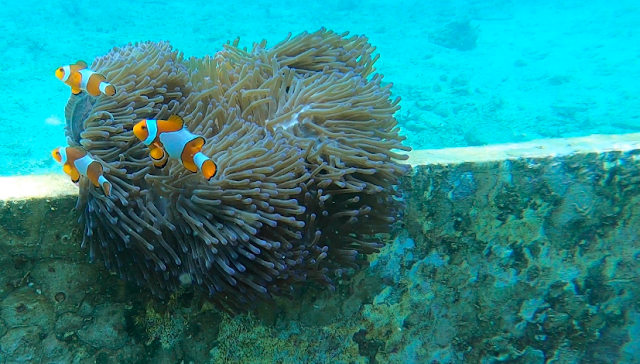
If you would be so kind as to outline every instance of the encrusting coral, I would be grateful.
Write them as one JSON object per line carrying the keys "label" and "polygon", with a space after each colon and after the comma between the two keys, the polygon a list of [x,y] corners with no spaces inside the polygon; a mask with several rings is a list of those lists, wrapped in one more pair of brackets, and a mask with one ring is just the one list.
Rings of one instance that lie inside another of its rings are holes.
{"label": "encrusting coral", "polygon": [[[146,286],[162,298],[188,282],[206,289],[214,301],[232,312],[247,308],[253,300],[289,294],[297,282],[314,281],[332,287],[332,278],[346,268],[356,268],[366,263],[366,255],[378,251],[404,206],[397,182],[407,167],[398,162],[407,158],[394,114],[399,108],[399,99],[391,101],[390,85],[382,85],[382,76],[374,73],[374,49],[365,37],[336,33],[322,29],[314,33],[303,33],[267,49],[265,41],[254,44],[251,50],[239,49],[237,39],[212,57],[186,59],[166,42],[129,44],[95,60],[90,67],[116,85],[119,93],[112,97],[72,96],[66,107],[68,145],[80,145],[105,166],[105,176],[114,184],[111,199],[82,179],[78,206],[84,231],[83,245],[89,245],[91,259],[99,259],[123,278]],[[163,170],[152,166],[147,147],[132,135],[133,125],[142,118],[165,119],[176,113],[184,117],[186,128],[208,140],[202,151],[216,162],[220,171],[210,182],[200,174],[187,171],[180,163],[171,160]]]}

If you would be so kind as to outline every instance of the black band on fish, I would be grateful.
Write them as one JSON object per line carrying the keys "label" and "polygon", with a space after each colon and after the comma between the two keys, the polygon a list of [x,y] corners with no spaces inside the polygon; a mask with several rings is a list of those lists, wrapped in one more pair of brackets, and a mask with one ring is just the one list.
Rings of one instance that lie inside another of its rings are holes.
{"label": "black band on fish", "polygon": [[168,160],[168,158],[164,159],[164,162],[160,165],[161,164],[156,164],[155,161],[159,162],[162,160],[154,160],[154,165],[155,167],[160,169],[164,168],[167,164]]}

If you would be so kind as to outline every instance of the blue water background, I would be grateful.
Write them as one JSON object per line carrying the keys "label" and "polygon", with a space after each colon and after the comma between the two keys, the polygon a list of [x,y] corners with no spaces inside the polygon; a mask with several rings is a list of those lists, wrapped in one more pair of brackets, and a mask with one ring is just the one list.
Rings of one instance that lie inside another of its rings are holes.
{"label": "blue water background", "polygon": [[[50,150],[63,143],[63,110],[70,93],[69,88],[54,77],[55,68],[83,59],[89,62],[116,46],[136,41],[167,40],[188,56],[214,54],[225,41],[241,36],[243,46],[265,39],[273,46],[290,32],[315,31],[321,27],[368,36],[381,55],[377,68],[394,87],[394,93],[403,98],[402,109],[397,116],[410,145],[416,148],[441,148],[523,141],[542,138],[568,137],[602,133],[628,133],[640,131],[639,93],[640,89],[640,4],[637,0],[609,1],[371,1],[337,0],[309,1],[158,1],[76,1],[0,0],[0,67],[0,106],[0,175],[62,173],[50,157]],[[474,49],[467,50],[450,49],[432,42],[433,34],[440,34],[453,22],[467,23],[479,33]]]}

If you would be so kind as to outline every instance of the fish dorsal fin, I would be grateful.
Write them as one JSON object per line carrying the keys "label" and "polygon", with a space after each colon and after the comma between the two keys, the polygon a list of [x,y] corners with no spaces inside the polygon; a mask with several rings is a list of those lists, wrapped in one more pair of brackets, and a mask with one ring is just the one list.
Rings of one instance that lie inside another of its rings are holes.
{"label": "fish dorsal fin", "polygon": [[178,115],[172,115],[167,119],[167,123],[171,126],[171,129],[175,130],[179,130],[183,128],[184,126],[184,122],[183,118]]}
{"label": "fish dorsal fin", "polygon": [[76,65],[80,67],[81,69],[85,69],[88,68],[88,64],[84,61],[82,60],[78,60],[76,63]]}

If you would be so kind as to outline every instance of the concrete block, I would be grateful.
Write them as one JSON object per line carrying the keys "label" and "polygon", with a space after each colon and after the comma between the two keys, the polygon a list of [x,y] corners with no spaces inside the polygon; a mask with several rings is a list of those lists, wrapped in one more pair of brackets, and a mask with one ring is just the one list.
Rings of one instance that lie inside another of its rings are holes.
{"label": "concrete block", "polygon": [[339,281],[336,294],[304,287],[291,301],[279,300],[275,306],[260,307],[255,313],[230,317],[221,313],[197,295],[186,294],[162,303],[105,271],[100,264],[88,264],[87,250],[80,247],[81,235],[74,210],[76,189],[63,175],[2,178],[0,182],[0,364],[18,361],[47,362],[133,363],[147,357],[156,362],[347,363],[489,363],[505,361],[528,363],[608,362],[632,363],[640,346],[637,333],[640,326],[640,134],[533,141],[528,143],[412,152],[412,170],[403,180],[407,207],[402,228],[388,245],[371,259],[371,267]]}

